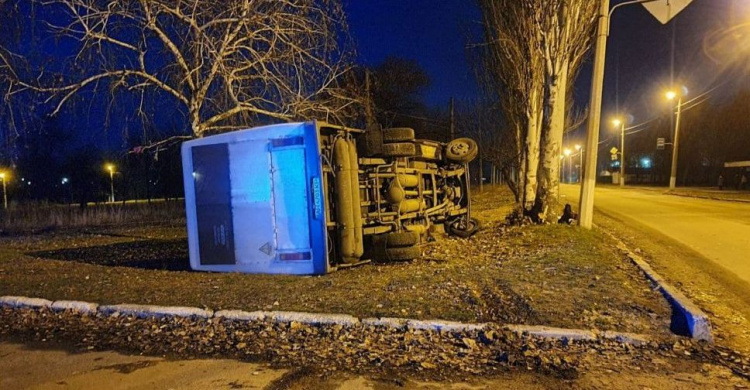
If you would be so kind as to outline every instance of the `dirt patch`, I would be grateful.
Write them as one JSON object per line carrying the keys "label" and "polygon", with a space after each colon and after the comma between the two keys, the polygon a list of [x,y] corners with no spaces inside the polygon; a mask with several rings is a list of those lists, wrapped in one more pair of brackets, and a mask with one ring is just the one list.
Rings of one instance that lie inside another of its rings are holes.
{"label": "dirt patch", "polygon": [[29,256],[67,261],[74,261],[106,266],[119,266],[146,269],[177,271],[189,271],[190,267],[188,255],[187,242],[182,239],[164,240],[157,239],[123,242],[106,245],[92,246],[43,251],[37,251],[25,253]]}
{"label": "dirt patch", "polygon": [[506,189],[494,186],[474,195],[474,213],[485,227],[470,239],[447,238],[425,245],[423,259],[401,264],[371,264],[317,277],[204,273],[187,271],[187,243],[183,226],[167,226],[112,228],[95,231],[60,231],[48,234],[0,239],[0,295],[21,295],[51,299],[82,300],[108,304],[131,303],[205,307],[213,309],[274,310],[345,313],[361,317],[401,317],[479,322],[512,323],[622,331],[667,336],[670,317],[669,305],[604,235],[559,225],[521,227],[509,227],[503,220],[512,207],[512,198]]}
{"label": "dirt patch", "polygon": [[96,370],[112,370],[122,374],[129,374],[138,370],[153,366],[159,363],[152,361],[138,361],[140,362],[118,364],[100,367]]}
{"label": "dirt patch", "polygon": [[283,390],[291,388],[292,386],[310,389],[315,385],[313,384],[319,381],[319,378],[312,376],[316,373],[314,370],[308,367],[301,367],[289,371],[276,380],[266,386],[264,390]]}

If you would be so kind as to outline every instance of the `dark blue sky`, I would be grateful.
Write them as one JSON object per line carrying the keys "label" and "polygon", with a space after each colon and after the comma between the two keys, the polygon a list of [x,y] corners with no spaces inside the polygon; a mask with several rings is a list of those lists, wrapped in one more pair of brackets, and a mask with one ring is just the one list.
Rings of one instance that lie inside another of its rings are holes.
{"label": "dark blue sky", "polygon": [[[481,38],[480,13],[475,0],[344,0],[352,34],[358,44],[358,61],[367,65],[376,65],[389,55],[415,59],[426,71],[433,82],[424,97],[429,106],[446,107],[451,96],[461,100],[478,97],[478,89],[466,56],[466,48],[472,32]],[[614,15],[608,53],[603,113],[605,119],[620,112],[631,115],[635,124],[647,120],[665,108],[661,93],[669,84],[673,24],[662,26],[639,5],[622,8]],[[750,21],[750,0],[696,0],[677,19],[675,75],[678,81],[687,86],[692,97],[718,83],[731,80],[712,94],[718,97],[725,96],[734,89],[749,86],[747,74],[728,74],[727,70],[750,61],[750,50],[737,52],[735,58],[719,58],[719,62],[711,61],[704,53],[704,38],[733,24]],[[77,112],[67,111],[65,127],[79,127],[89,130],[77,132],[80,142],[98,143],[114,149],[126,147],[122,133],[140,131],[137,123],[119,123],[108,133],[104,130],[102,115],[94,115],[84,124],[79,118],[88,117],[92,110],[105,111],[99,103],[80,107]],[[590,84],[590,63],[582,70],[576,86],[576,104],[583,107],[588,104]],[[179,123],[159,123],[162,132],[179,127]],[[167,120],[176,115],[162,115]]]}
{"label": "dark blue sky", "polygon": [[368,65],[377,65],[385,58],[390,55],[417,60],[430,76],[432,83],[425,97],[429,105],[447,105],[451,96],[460,99],[476,97],[477,89],[465,52],[470,29],[481,31],[478,21],[482,18],[474,0],[347,0],[345,6],[348,14],[351,31],[358,44],[358,56],[361,63]]}
{"label": "dark blue sky", "polygon": [[[445,106],[451,96],[461,99],[476,97],[479,92],[465,53],[471,29],[481,32],[479,8],[473,0],[348,0],[346,6],[352,33],[357,42],[360,62],[369,65],[376,65],[389,55],[415,59],[429,74],[432,84],[425,96],[428,105]],[[672,24],[661,25],[640,4],[622,8],[614,15],[607,59],[604,111],[604,115],[614,115],[618,110],[630,114],[636,123],[652,116],[660,107],[661,90],[667,87],[670,80]],[[703,39],[712,32],[724,28],[734,22],[750,20],[750,0],[696,0],[683,13],[677,16],[675,72],[676,79],[687,86],[693,96],[728,77],[724,71],[734,65],[729,60],[718,63],[711,62],[703,52]],[[577,105],[587,105],[590,86],[590,64],[586,64],[582,70],[576,86]],[[622,1],[613,0],[612,5]]]}

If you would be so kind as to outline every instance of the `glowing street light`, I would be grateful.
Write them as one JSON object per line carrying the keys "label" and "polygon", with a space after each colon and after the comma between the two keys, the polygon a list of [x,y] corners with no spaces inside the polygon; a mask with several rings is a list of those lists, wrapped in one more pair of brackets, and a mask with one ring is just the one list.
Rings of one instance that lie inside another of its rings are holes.
{"label": "glowing street light", "polygon": [[576,143],[575,148],[577,152],[578,150],[579,158],[578,183],[579,182],[580,184],[581,180],[583,171],[583,149],[582,145]]}
{"label": "glowing street light", "polygon": [[113,182],[113,178],[115,171],[115,166],[112,164],[106,164],[105,167],[108,172],[109,172],[110,178],[110,202],[114,203],[115,201],[114,187]]}
{"label": "glowing street light", "polygon": [[615,127],[615,128],[619,127],[621,133],[620,152],[621,156],[620,167],[620,187],[624,187],[625,181],[625,154],[624,141],[625,121],[617,118],[612,121],[612,123]]}
{"label": "glowing street light", "polygon": [[665,93],[667,100],[672,101],[677,100],[677,108],[675,125],[673,146],[672,161],[669,189],[675,189],[676,185],[676,181],[677,169],[679,137],[680,122],[682,107],[682,102],[683,94],[672,90]]}
{"label": "glowing street light", "polygon": [[65,186],[67,185],[70,199],[70,204],[74,203],[73,202],[72,184],[71,183],[69,178],[67,177],[62,177],[61,182],[62,185]]}
{"label": "glowing street light", "polygon": [[8,210],[7,209],[8,207],[7,199],[7,195],[6,180],[7,176],[5,172],[0,172],[0,181],[2,181],[3,195],[3,199],[4,209]]}

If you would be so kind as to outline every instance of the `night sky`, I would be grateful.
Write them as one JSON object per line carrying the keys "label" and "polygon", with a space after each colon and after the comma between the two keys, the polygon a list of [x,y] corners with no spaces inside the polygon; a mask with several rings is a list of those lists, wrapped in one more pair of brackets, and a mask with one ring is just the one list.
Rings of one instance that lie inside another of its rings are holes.
{"label": "night sky", "polygon": [[465,48],[470,39],[471,31],[481,33],[480,12],[473,0],[347,0],[345,5],[349,20],[351,31],[358,44],[358,57],[360,62],[366,65],[377,65],[385,58],[390,55],[417,60],[430,76],[432,84],[425,97],[428,105],[447,105],[451,96],[457,99],[468,99],[478,96],[477,87],[466,56]]}
{"label": "night sky", "polygon": [[[670,85],[672,33],[676,27],[674,79],[688,88],[688,96],[695,96],[719,83],[732,79],[710,95],[715,98],[728,95],[740,85],[747,85],[747,77],[737,79],[737,74],[729,72],[738,61],[747,62],[747,58],[736,59],[722,58],[720,63],[712,62],[704,53],[704,38],[713,32],[750,19],[750,0],[696,0],[670,24],[662,25],[639,4],[622,8],[614,14],[609,42],[603,114],[605,118],[619,112],[631,116],[631,125],[647,120],[664,107],[662,91]],[[441,1],[419,0],[376,0],[372,1],[350,0],[346,7],[352,32],[359,45],[358,59],[366,65],[377,64],[390,54],[417,60],[430,76],[433,83],[425,95],[426,103],[435,106],[445,106],[452,95],[458,99],[470,99],[479,95],[466,54],[466,45],[472,42],[471,33],[481,35],[480,12],[474,1],[466,0],[445,0]],[[589,61],[582,70],[576,86],[576,104],[583,107],[588,104],[591,74]]]}
{"label": "night sky", "polygon": [[[704,53],[704,40],[709,34],[739,23],[750,21],[750,0],[696,0],[669,25],[661,25],[640,4],[623,8],[614,15],[608,53],[603,114],[605,118],[621,113],[630,115],[632,125],[649,119],[665,108],[662,91],[670,84],[671,44],[672,33],[676,21],[675,78],[689,89],[689,96],[695,96],[718,84],[722,85],[710,95],[714,99],[720,99],[741,88],[749,87],[747,73],[736,71],[737,65],[749,63],[750,50],[733,52],[737,58],[725,57],[712,62]],[[375,66],[391,55],[417,60],[430,76],[431,84],[424,97],[428,106],[446,108],[451,97],[461,100],[477,98],[479,93],[466,52],[467,45],[481,40],[480,12],[474,0],[344,0],[352,34],[358,46],[357,60],[363,65]],[[121,149],[126,147],[123,134],[139,130],[135,124],[118,123],[109,131],[103,131],[104,115],[88,114],[107,111],[105,105],[92,101],[90,105],[65,112],[62,126],[79,128],[77,144],[95,143],[107,149]],[[590,62],[582,70],[576,86],[576,106],[588,105],[590,83]],[[162,135],[178,130],[180,124],[168,121],[175,115],[168,115],[156,123]]]}

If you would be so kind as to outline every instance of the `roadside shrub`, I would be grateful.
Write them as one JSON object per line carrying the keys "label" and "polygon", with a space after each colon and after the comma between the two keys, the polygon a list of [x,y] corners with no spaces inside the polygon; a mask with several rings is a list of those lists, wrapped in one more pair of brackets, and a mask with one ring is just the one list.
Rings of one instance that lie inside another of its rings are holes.
{"label": "roadside shrub", "polygon": [[180,200],[163,201],[144,201],[109,204],[90,204],[83,209],[77,205],[65,205],[43,202],[13,205],[6,211],[0,209],[0,233],[9,234],[44,231],[62,228],[75,228],[98,227],[114,225],[171,224],[185,224],[185,214],[184,201]]}

